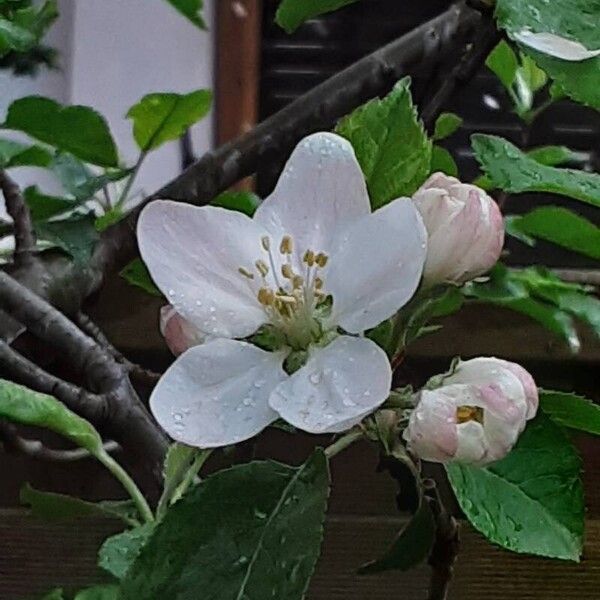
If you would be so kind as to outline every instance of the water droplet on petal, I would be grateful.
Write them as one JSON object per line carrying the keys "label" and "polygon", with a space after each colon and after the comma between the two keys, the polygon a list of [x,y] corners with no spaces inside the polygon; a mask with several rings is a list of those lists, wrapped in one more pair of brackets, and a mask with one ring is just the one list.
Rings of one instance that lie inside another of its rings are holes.
{"label": "water droplet on petal", "polygon": [[310,382],[316,385],[320,383],[322,379],[322,373],[318,371],[314,371],[314,372],[310,374],[309,378]]}

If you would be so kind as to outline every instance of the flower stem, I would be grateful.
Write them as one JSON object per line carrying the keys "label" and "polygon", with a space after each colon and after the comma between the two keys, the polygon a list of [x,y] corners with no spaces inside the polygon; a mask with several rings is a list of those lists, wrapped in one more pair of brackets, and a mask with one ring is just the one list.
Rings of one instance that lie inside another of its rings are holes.
{"label": "flower stem", "polygon": [[332,458],[355,442],[356,441],[364,436],[364,432],[360,429],[354,429],[349,432],[345,435],[341,437],[332,444],[326,448],[324,452],[327,458],[330,459]]}
{"label": "flower stem", "polygon": [[154,516],[151,509],[142,493],[128,473],[106,452],[102,451],[97,456],[98,460],[106,467],[123,486],[129,494],[136,506],[141,516],[145,522],[149,523],[154,521]]}

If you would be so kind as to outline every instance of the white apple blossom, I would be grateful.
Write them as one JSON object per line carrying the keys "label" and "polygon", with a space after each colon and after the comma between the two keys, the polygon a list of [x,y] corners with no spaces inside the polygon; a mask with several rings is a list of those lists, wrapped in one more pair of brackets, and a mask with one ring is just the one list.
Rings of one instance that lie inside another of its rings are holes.
{"label": "white apple blossom", "polygon": [[[426,230],[411,199],[398,199],[371,214],[365,180],[350,144],[335,134],[320,133],[308,137],[296,147],[272,195],[261,204],[253,218],[217,207],[195,207],[169,201],[153,201],[141,214],[138,229],[139,248],[152,276],[180,316],[214,339],[185,351],[167,371],[151,395],[150,406],[159,423],[178,441],[201,447],[218,447],[249,438],[280,417],[301,429],[313,433],[344,431],[356,424],[388,398],[392,370],[385,354],[375,343],[359,334],[391,316],[412,297],[420,281],[426,253]],[[287,345],[277,352],[268,352],[240,339],[250,336],[267,323],[283,333]],[[307,352],[306,364],[290,375],[283,368],[283,361],[292,351]]]}
{"label": "white apple blossom", "polygon": [[453,373],[443,378],[440,386],[436,389],[424,389],[417,396],[418,401],[403,435],[411,451],[425,460],[444,463],[453,462],[469,464],[484,465],[503,458],[515,444],[527,421],[535,416],[538,406],[538,393],[534,380],[528,372],[517,364],[494,358],[478,358],[459,363]]}
{"label": "white apple blossom", "polygon": [[414,195],[413,199],[423,219],[429,235],[427,259],[424,271],[424,281],[430,285],[441,283],[464,283],[488,271],[497,261],[501,253],[504,241],[504,228],[502,216],[498,206],[483,190],[474,185],[461,183],[458,179],[439,172],[432,175]]}
{"label": "white apple blossom", "polygon": [[577,62],[600,56],[600,49],[591,50],[587,48],[579,42],[548,32],[542,32],[536,33],[527,29],[513,33],[512,36],[515,40],[533,49],[543,53],[566,61]]}

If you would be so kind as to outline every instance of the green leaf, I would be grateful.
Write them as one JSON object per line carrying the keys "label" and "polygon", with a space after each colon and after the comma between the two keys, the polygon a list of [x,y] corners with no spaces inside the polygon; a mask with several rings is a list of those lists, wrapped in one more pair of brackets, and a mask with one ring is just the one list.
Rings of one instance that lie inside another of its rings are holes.
{"label": "green leaf", "polygon": [[100,436],[90,423],[78,416],[53,397],[33,391],[25,387],[6,380],[0,379],[0,417],[21,424],[47,428],[69,439],[79,446],[86,449],[95,456],[103,450],[102,440]]}
{"label": "green leaf", "polygon": [[[597,25],[600,19],[600,3],[596,0],[553,0],[547,3],[543,0],[497,0],[496,5],[496,15],[499,25],[508,31],[510,35],[526,29],[538,33],[552,33],[581,43],[589,49],[597,49],[600,45],[600,38]],[[527,46],[523,46],[523,51],[530,55],[538,64],[545,71],[555,80],[566,93],[578,101],[600,108],[600,88],[598,84],[600,73],[600,57],[578,62],[565,61],[535,51]]]}
{"label": "green leaf", "polygon": [[507,42],[502,40],[494,49],[487,58],[486,65],[499,79],[506,89],[511,89],[515,79],[517,70],[519,65],[516,54]]}
{"label": "green leaf", "polygon": [[594,108],[600,111],[600,87],[598,83],[600,76],[600,57],[578,62],[565,61],[528,49],[524,49],[532,55],[538,64],[568,96],[577,101]]}
{"label": "green leaf", "polygon": [[596,0],[554,0],[550,3],[543,0],[529,0],[525,3],[521,0],[497,0],[495,15],[500,25],[510,33],[516,33],[526,29],[539,33],[551,33],[577,41],[589,48],[594,49],[600,40],[596,17],[600,16],[600,3]]}
{"label": "green leaf", "polygon": [[151,295],[158,297],[162,297],[162,294],[154,283],[146,266],[141,259],[137,258],[132,261],[120,272],[120,276],[124,278],[128,283],[142,289]]}
{"label": "green leaf", "polygon": [[424,181],[430,172],[431,156],[431,142],[428,140],[411,99],[409,78],[405,78],[398,82],[390,94],[384,98],[372,100],[341,120],[335,131],[350,141],[353,146],[362,169],[365,175],[373,209],[378,208],[399,197],[412,195]]}
{"label": "green leaf", "polygon": [[76,594],[74,600],[119,600],[120,595],[120,591],[118,586],[110,584],[106,585],[100,585],[82,590]]}
{"label": "green leaf", "polygon": [[304,22],[321,14],[332,12],[357,1],[358,0],[281,0],[275,17],[276,23],[288,33],[292,33]]}
{"label": "green leaf", "polygon": [[244,213],[249,216],[253,216],[260,203],[260,198],[254,193],[247,191],[224,191],[211,202],[212,205]]}
{"label": "green leaf", "polygon": [[188,19],[188,20],[201,29],[206,29],[206,25],[202,16],[203,0],[167,0],[174,8]]}
{"label": "green leaf", "polygon": [[422,499],[419,509],[404,528],[398,535],[388,550],[381,558],[363,565],[359,570],[359,574],[372,574],[394,569],[404,571],[414,568],[424,561],[428,556],[435,537],[436,525],[427,499]]}
{"label": "green leaf", "polygon": [[13,18],[14,23],[30,31],[35,37],[37,42],[45,33],[51,24],[58,18],[59,14],[56,0],[48,0],[14,11]]}
{"label": "green leaf", "polygon": [[561,426],[582,431],[596,435],[600,435],[600,407],[592,401],[582,396],[571,393],[540,389],[540,405],[544,413],[556,423]]}
{"label": "green leaf", "polygon": [[33,221],[44,221],[52,217],[73,209],[78,205],[72,199],[56,196],[47,195],[43,193],[35,186],[28,186],[23,192],[25,200],[30,210]]}
{"label": "green leaf", "polygon": [[51,153],[38,145],[25,144],[6,139],[0,139],[0,168],[4,169],[19,166],[33,166],[46,167],[52,159]]}
{"label": "green leaf", "polygon": [[110,169],[99,175],[94,173],[81,161],[73,155],[66,153],[59,153],[48,166],[55,174],[66,191],[74,196],[77,201],[84,201],[92,198],[94,194],[110,183],[118,181],[130,175],[132,169]]}
{"label": "green leaf", "polygon": [[87,162],[107,167],[118,167],[117,151],[106,121],[101,115],[89,107],[76,105],[64,107],[53,100],[39,96],[30,96],[16,100],[11,104],[3,127],[21,131],[60,150],[68,152]]}
{"label": "green leaf", "polygon": [[595,259],[600,259],[600,228],[590,221],[563,207],[551,206],[542,206],[520,217],[512,216],[512,227],[527,236],[538,238],[551,242],[565,248],[585,255]]}
{"label": "green leaf", "polygon": [[463,122],[463,119],[454,113],[445,112],[440,114],[436,121],[433,136],[433,140],[438,141],[447,138],[457,131],[461,126]]}
{"label": "green leaf", "polygon": [[146,544],[154,530],[154,524],[144,524],[144,525],[122,532],[107,539],[100,548],[98,556],[98,565],[119,580],[123,579],[134,562],[138,557],[144,545]]}
{"label": "green leaf", "polygon": [[204,597],[233,598],[284,598],[288,600],[301,600],[304,596],[318,556],[323,532],[322,527],[329,488],[329,477],[326,456],[318,449],[302,467],[294,468],[270,461],[254,462],[218,472],[206,479],[170,508],[164,519],[160,522],[122,583],[122,599],[147,598],[171,598],[181,600],[196,600],[200,589]]}
{"label": "green leaf", "polygon": [[95,244],[99,238],[98,232],[95,227],[95,219],[92,213],[75,215],[58,221],[51,221],[39,222],[35,224],[35,229],[39,238],[50,242],[63,250],[77,262],[83,264],[88,263],[94,248]]}
{"label": "green leaf", "polygon": [[535,247],[536,243],[536,239],[528,235],[520,229],[518,224],[521,217],[517,215],[506,215],[504,218],[504,222],[505,232],[509,235],[520,241],[525,244],[531,247]]}
{"label": "green leaf", "polygon": [[556,166],[570,162],[584,162],[585,159],[583,154],[574,151],[564,146],[549,145],[536,148],[527,151],[527,155],[542,165],[551,166]]}
{"label": "green leaf", "polygon": [[20,492],[20,500],[22,504],[28,505],[34,515],[46,521],[66,521],[83,517],[94,516],[107,516],[120,519],[129,525],[137,525],[137,512],[134,504],[130,501],[117,501],[89,502],[75,497],[37,490],[25,483]]}
{"label": "green leaf", "polygon": [[546,166],[521,151],[511,143],[499,137],[481,134],[474,134],[471,138],[474,152],[485,173],[491,180],[494,186],[507,192],[514,193],[534,192],[553,193],[571,197],[595,206],[600,207],[600,175],[571,169],[564,169]]}
{"label": "green leaf", "polygon": [[125,212],[118,206],[114,206],[103,214],[95,219],[95,227],[98,232],[103,232],[111,226],[119,222],[126,216],[126,212]]}
{"label": "green leaf", "polygon": [[18,52],[25,52],[34,46],[37,40],[33,33],[9,20],[0,16],[0,57],[4,55],[10,50],[14,50]]}
{"label": "green leaf", "polygon": [[453,464],[447,466],[447,472],[461,508],[474,527],[493,542],[512,551],[570,560],[579,561],[582,549],[584,524],[584,512],[583,489],[580,477],[581,461],[576,451],[563,430],[541,413],[528,426],[515,447],[506,458],[485,468]]}
{"label": "green leaf", "polygon": [[133,120],[133,135],[140,149],[144,152],[157,148],[166,142],[180,138],[188,128],[203,118],[210,109],[212,101],[212,93],[208,90],[198,90],[187,94],[165,93],[153,93],[145,96],[127,112],[127,117]]}
{"label": "green leaf", "polygon": [[507,308],[526,315],[540,323],[544,327],[565,340],[573,352],[580,350],[580,341],[571,316],[572,307],[567,305],[563,311],[563,303],[554,304],[558,294],[577,292],[584,295],[584,290],[578,286],[562,282],[547,272],[539,269],[517,270],[508,268],[498,263],[492,270],[488,282],[471,282],[463,287],[463,293],[469,298]]}
{"label": "green leaf", "polygon": [[456,177],[458,176],[458,168],[454,159],[448,150],[435,144],[432,148],[431,163],[431,171],[432,173],[440,171],[448,175]]}

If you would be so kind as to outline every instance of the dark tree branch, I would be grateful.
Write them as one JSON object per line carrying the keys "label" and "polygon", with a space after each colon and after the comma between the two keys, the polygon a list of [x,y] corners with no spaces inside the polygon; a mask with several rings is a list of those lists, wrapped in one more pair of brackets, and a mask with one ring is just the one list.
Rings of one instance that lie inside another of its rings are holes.
{"label": "dark tree branch", "polygon": [[[72,449],[55,449],[47,446],[39,440],[25,438],[19,435],[17,428],[14,425],[0,421],[0,443],[3,447],[5,452],[22,454],[35,459],[53,462],[73,462],[91,457],[88,451],[80,448]],[[120,446],[114,442],[106,442],[103,447],[107,452],[111,453],[119,450]]]}
{"label": "dark tree branch", "polygon": [[14,259],[16,263],[27,264],[32,258],[36,245],[36,237],[33,228],[30,213],[20,189],[14,180],[12,180],[5,170],[0,169],[0,189],[2,190],[5,200],[7,213],[12,217],[14,223],[13,228],[15,239],[15,246]]}
{"label": "dark tree branch", "polygon": [[457,89],[467,84],[479,70],[491,51],[503,36],[498,30],[494,21],[489,15],[483,15],[476,36],[465,52],[461,60],[445,79],[439,89],[427,102],[421,114],[422,118],[427,129],[431,132],[438,117],[451,97]]}
{"label": "dark tree branch", "polygon": [[430,553],[428,562],[431,568],[430,584],[428,600],[447,600],[454,569],[454,565],[459,551],[460,542],[459,537],[459,524],[446,508],[439,493],[436,483],[433,479],[426,479],[424,483],[426,500],[430,503],[436,525],[436,531],[434,543]]}
{"label": "dark tree branch", "polygon": [[11,376],[16,382],[42,393],[54,396],[62,402],[70,409],[99,427],[104,425],[108,409],[106,401],[102,396],[90,393],[76,386],[50,374],[12,349],[7,343],[0,341],[0,373],[7,376]]}
{"label": "dark tree branch", "polygon": [[112,344],[101,330],[99,326],[91,320],[89,316],[79,311],[76,316],[75,320],[80,329],[93,339],[119,363],[123,365],[133,379],[149,387],[154,387],[162,375],[152,371],[132,362],[128,359],[116,348]]}
{"label": "dark tree branch", "polygon": [[0,272],[0,307],[8,311],[28,328],[30,332],[57,348],[76,369],[83,374],[94,391],[103,395],[107,404],[104,430],[108,436],[120,443],[125,450],[129,450],[151,469],[156,478],[160,480],[162,464],[167,445],[166,437],[147,412],[129,381],[127,370],[93,340],[83,333],[66,317],[51,305],[5,273]]}

